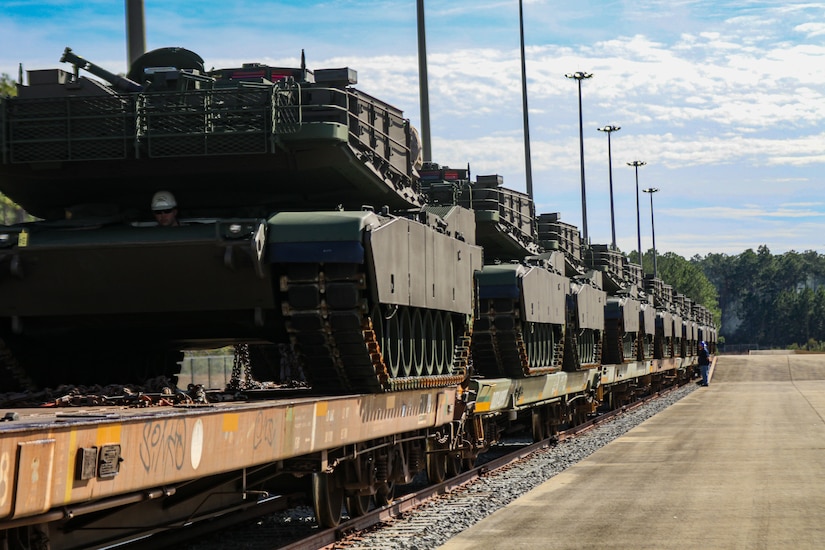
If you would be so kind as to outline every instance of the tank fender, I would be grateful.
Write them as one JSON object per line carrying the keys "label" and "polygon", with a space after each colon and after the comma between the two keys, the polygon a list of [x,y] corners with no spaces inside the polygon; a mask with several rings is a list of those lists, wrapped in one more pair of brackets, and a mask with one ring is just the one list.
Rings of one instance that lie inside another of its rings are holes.
{"label": "tank fender", "polygon": [[645,333],[651,335],[655,335],[655,326],[656,310],[653,305],[647,304],[643,304],[640,315],[640,320],[644,325],[644,329]]}
{"label": "tank fender", "polygon": [[521,276],[523,319],[530,322],[549,323],[561,325],[565,324],[565,317],[566,297],[570,290],[570,280],[566,277],[539,267],[533,267]]}
{"label": "tank fender", "polygon": [[580,329],[585,329],[604,330],[604,310],[606,302],[606,294],[605,292],[587,284],[576,284],[571,286],[571,293],[576,300],[578,317],[578,325]]}
{"label": "tank fender", "polygon": [[521,318],[529,322],[546,323],[564,325],[565,319],[566,296],[570,293],[570,279],[539,266],[529,266],[513,263],[512,264],[486,265],[477,276],[479,287],[479,296],[481,300],[499,298],[520,299]]}
{"label": "tank fender", "polygon": [[469,314],[474,311],[474,272],[481,270],[482,256],[481,248],[436,231],[416,221],[404,218],[396,218],[368,232],[365,237],[366,255],[377,293],[377,298],[381,303],[403,305]]}

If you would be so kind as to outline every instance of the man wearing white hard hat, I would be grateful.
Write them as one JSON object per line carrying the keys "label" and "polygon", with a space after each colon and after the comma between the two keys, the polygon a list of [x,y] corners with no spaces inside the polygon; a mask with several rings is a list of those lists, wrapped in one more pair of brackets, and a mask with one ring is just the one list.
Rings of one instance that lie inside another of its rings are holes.
{"label": "man wearing white hard hat", "polygon": [[158,225],[166,227],[179,226],[180,224],[177,218],[178,213],[176,200],[174,196],[171,192],[163,190],[155,193],[152,198],[151,205],[152,210]]}

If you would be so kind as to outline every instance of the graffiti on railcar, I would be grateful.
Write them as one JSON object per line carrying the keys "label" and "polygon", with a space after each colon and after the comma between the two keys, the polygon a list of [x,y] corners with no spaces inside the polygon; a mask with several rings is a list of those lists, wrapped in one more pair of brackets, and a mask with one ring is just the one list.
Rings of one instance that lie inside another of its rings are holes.
{"label": "graffiti on railcar", "polygon": [[187,429],[185,420],[180,418],[147,423],[144,427],[142,440],[140,446],[140,460],[146,472],[163,471],[170,465],[179,471],[183,468],[186,451],[185,445]]}
{"label": "graffiti on railcar", "polygon": [[256,450],[264,444],[270,447],[273,446],[275,439],[275,420],[271,415],[266,415],[262,412],[258,412],[255,419],[253,441],[253,449]]}

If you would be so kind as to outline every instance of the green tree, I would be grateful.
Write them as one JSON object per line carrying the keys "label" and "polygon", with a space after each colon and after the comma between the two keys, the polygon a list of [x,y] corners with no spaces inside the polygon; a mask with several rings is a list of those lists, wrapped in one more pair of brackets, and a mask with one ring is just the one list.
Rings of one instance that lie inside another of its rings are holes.
{"label": "green tree", "polygon": [[[17,205],[4,195],[0,194],[0,223],[7,224],[20,222],[31,218]],[[0,75],[0,98],[16,96],[17,90],[15,82],[8,74],[4,73]]]}
{"label": "green tree", "polygon": [[6,73],[2,73],[0,76],[0,96],[14,96],[17,94],[17,90],[15,81]]}
{"label": "green tree", "polygon": [[690,262],[701,268],[719,292],[719,304],[724,314],[722,325],[729,343],[753,343],[773,347],[786,347],[790,345],[812,349],[812,342],[818,347],[825,338],[825,256],[813,251],[797,252],[792,250],[781,255],[773,255],[766,246],[761,246],[755,251],[749,249],[736,256],[711,254],[703,258],[696,255]]}
{"label": "green tree", "polygon": [[[721,323],[721,312],[718,301],[718,291],[704,273],[701,268],[684,258],[672,252],[668,252],[657,256],[657,268],[658,276],[666,283],[695,302],[705,306],[711,313],[717,326]],[[650,259],[651,269],[653,263],[651,250]]]}

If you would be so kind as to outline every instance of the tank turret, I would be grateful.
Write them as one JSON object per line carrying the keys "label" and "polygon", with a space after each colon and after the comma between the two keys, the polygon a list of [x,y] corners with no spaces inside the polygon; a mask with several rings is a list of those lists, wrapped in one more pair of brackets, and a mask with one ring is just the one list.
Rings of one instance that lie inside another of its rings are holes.
{"label": "tank turret", "polygon": [[[363,204],[386,205],[393,209],[421,207],[425,201],[417,183],[418,138],[402,111],[352,87],[357,75],[349,68],[328,69],[280,68],[251,63],[239,68],[204,72],[200,56],[182,48],[164,48],[146,53],[134,62],[128,78],[118,77],[75,55],[68,47],[62,58],[112,84],[53,70],[30,73],[30,86],[22,86],[19,97],[4,100],[0,107],[8,131],[0,135],[3,162],[0,166],[0,190],[32,214],[45,219],[63,218],[66,210],[82,204],[105,204],[122,214],[145,208],[146,197],[162,186],[176,193],[191,214],[210,216],[245,210],[261,214],[275,209],[358,208]],[[225,192],[231,181],[232,193]]]}

